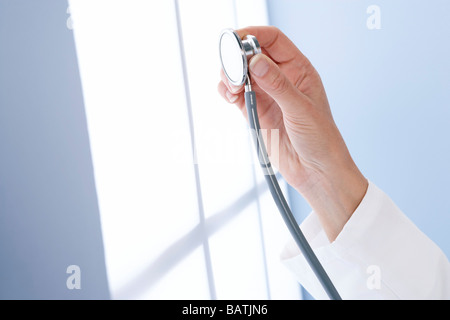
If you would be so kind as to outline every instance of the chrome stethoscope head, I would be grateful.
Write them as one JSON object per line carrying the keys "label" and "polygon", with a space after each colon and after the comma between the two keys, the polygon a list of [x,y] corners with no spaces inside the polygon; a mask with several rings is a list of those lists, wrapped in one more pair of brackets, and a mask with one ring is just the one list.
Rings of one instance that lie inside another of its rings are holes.
{"label": "chrome stethoscope head", "polygon": [[245,83],[250,84],[248,72],[248,60],[255,55],[262,52],[261,51],[260,45],[255,36],[248,35],[241,39],[237,32],[232,29],[226,29],[221,32],[219,43],[219,51],[222,68],[230,83],[236,86],[239,86]]}

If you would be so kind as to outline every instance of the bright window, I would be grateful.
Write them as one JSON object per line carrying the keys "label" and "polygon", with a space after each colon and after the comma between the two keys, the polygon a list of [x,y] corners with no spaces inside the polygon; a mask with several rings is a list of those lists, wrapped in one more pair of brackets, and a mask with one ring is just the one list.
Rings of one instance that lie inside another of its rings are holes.
{"label": "bright window", "polygon": [[265,185],[259,166],[253,164],[253,151],[244,119],[237,109],[223,101],[216,89],[219,80],[218,35],[223,28],[267,24],[265,0],[234,1],[187,0],[173,1],[124,0],[74,0],[70,5],[84,96],[101,218],[109,283],[112,297],[118,299],[299,299],[299,286],[279,261],[279,254],[289,235]]}

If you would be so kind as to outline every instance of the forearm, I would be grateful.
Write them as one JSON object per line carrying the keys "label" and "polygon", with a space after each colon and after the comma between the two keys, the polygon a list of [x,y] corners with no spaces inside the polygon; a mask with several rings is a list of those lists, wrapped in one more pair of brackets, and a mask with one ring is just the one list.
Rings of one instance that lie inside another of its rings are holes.
{"label": "forearm", "polygon": [[358,206],[366,193],[368,186],[368,181],[362,174],[354,163],[348,153],[343,161],[337,161],[333,164],[324,172],[315,173],[308,186],[297,189],[309,203],[316,214],[330,242],[334,241],[341,231],[344,226]]}

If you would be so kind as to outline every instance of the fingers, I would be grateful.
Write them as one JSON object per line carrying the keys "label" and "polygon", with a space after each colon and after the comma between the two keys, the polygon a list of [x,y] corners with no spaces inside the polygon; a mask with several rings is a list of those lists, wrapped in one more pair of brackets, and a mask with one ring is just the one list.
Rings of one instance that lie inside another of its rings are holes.
{"label": "fingers", "polygon": [[246,117],[246,111],[244,105],[245,107],[244,95],[240,93],[232,93],[228,88],[226,84],[222,81],[220,81],[218,85],[217,89],[220,95],[228,102],[232,104],[236,104],[238,107],[244,114]]}
{"label": "fingers", "polygon": [[241,92],[244,90],[244,86],[242,85],[238,87],[231,84],[229,82],[223,70],[224,69],[221,69],[220,74],[221,79],[224,83],[228,89],[231,93],[236,94]]}
{"label": "fingers", "polygon": [[237,87],[230,84],[222,69],[220,73],[221,80],[218,85],[218,91],[224,99],[228,102],[232,104],[236,104],[241,111],[243,112],[244,116],[247,116],[246,111],[244,106],[245,106],[244,96],[241,91],[245,90],[243,86]]}
{"label": "fingers", "polygon": [[234,94],[227,88],[223,81],[220,81],[218,87],[218,91],[224,99],[228,102],[233,104],[234,103],[238,100],[239,96],[240,95]]}
{"label": "fingers", "polygon": [[[259,27],[247,27],[242,29],[236,30],[240,37],[243,38],[249,34],[254,35],[258,40],[263,52],[268,54],[271,58],[273,60],[278,63],[288,62],[294,59],[308,61],[287,36],[282,33],[278,28],[270,26],[261,26]],[[220,73],[222,81],[223,81],[231,93],[237,93],[242,92],[244,88],[243,85],[238,87],[230,84],[222,69]]]}
{"label": "fingers", "polygon": [[302,60],[304,57],[300,51],[290,39],[283,33],[277,28],[272,26],[259,26],[257,27],[247,27],[242,29],[236,30],[240,37],[243,38],[247,35],[252,35],[256,37],[262,49],[264,49],[272,59],[278,63],[286,62],[297,58]]}
{"label": "fingers", "polygon": [[305,106],[309,105],[309,99],[293,85],[280,69],[277,64],[273,62],[270,58],[263,54],[258,54],[250,60],[249,68],[252,78],[257,84],[263,90],[277,102],[283,112],[292,115],[302,112],[301,108]]}

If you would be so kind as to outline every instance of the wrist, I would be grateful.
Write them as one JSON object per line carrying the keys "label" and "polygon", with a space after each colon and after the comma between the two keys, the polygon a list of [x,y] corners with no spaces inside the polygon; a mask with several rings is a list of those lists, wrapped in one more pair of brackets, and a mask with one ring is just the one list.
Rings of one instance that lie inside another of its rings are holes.
{"label": "wrist", "polygon": [[297,189],[309,203],[317,216],[330,242],[334,241],[363,199],[368,187],[368,182],[351,159],[340,165],[336,165],[325,171],[315,173],[310,176],[310,186]]}

